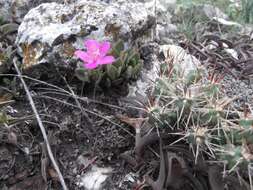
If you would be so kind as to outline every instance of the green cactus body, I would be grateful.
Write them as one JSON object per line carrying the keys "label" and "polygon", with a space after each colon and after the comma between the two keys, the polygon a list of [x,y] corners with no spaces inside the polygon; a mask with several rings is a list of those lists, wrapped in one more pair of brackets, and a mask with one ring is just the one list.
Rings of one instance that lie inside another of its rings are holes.
{"label": "green cactus body", "polygon": [[239,125],[242,127],[246,130],[248,130],[253,129],[252,126],[253,128],[253,120],[251,119],[242,119],[239,121]]}
{"label": "green cactus body", "polygon": [[185,83],[188,87],[189,86],[193,84],[196,84],[202,77],[202,73],[203,71],[199,69],[195,70],[193,70],[189,71],[189,72],[185,78]]}
{"label": "green cactus body", "polygon": [[174,104],[175,104],[175,107],[177,111],[181,113],[182,112],[184,112],[184,114],[188,113],[189,114],[191,110],[192,104],[193,103],[192,100],[183,98],[180,98],[176,100]]}
{"label": "green cactus body", "polygon": [[219,95],[220,89],[218,85],[219,84],[209,84],[211,85],[207,85],[205,89],[206,93],[207,96],[212,97],[217,97]]}
{"label": "green cactus body", "polygon": [[206,125],[215,126],[217,126],[219,124],[220,118],[224,115],[222,111],[218,111],[214,109],[210,108],[211,109],[208,109],[207,113],[204,113],[201,118],[201,122]]}
{"label": "green cactus body", "polygon": [[177,113],[175,112],[170,112],[166,113],[160,114],[159,121],[161,121],[164,123],[160,124],[160,127],[165,128],[172,125],[176,122],[177,118]]}
{"label": "green cactus body", "polygon": [[253,119],[249,118],[245,119],[245,117],[241,118],[240,113],[231,106],[230,106],[234,99],[226,97],[224,93],[221,89],[220,81],[223,77],[214,73],[209,76],[201,69],[193,70],[189,71],[186,75],[177,63],[169,63],[161,64],[161,72],[160,76],[155,83],[152,94],[156,100],[159,106],[149,112],[150,118],[152,118],[149,122],[164,129],[166,126],[175,127],[175,131],[182,131],[183,138],[188,144],[202,148],[198,150],[200,151],[204,150],[213,155],[217,160],[227,163],[226,168],[233,171],[238,168],[240,169],[245,167],[253,157],[247,148],[247,145],[253,145]]}
{"label": "green cactus body", "polygon": [[230,169],[231,169],[236,165],[239,160],[241,160],[242,156],[241,151],[242,153],[242,147],[240,146],[229,145],[225,145],[224,147],[224,151],[226,151],[220,155],[220,159],[226,161],[227,163],[227,168]]}

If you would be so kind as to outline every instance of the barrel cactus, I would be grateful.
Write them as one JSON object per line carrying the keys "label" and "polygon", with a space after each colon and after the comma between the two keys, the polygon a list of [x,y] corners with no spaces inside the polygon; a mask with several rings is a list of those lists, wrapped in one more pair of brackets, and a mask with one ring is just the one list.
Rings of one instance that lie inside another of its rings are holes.
{"label": "barrel cactus", "polygon": [[227,170],[231,172],[241,170],[248,166],[253,159],[253,148],[252,150],[253,140],[252,136],[253,128],[253,115],[249,110],[242,113],[233,107],[233,102],[237,97],[228,98],[222,89],[221,83],[223,75],[212,72],[208,75],[201,67],[191,71],[184,75],[178,67],[169,63],[165,63],[161,68],[161,72],[158,79],[155,81],[153,90],[151,94],[156,103],[154,108],[149,110],[149,122],[155,126],[161,127],[163,131],[167,127],[169,131],[173,131],[179,136],[176,142],[185,141],[192,148],[197,161],[200,154],[209,154],[210,158],[221,163],[225,163]]}

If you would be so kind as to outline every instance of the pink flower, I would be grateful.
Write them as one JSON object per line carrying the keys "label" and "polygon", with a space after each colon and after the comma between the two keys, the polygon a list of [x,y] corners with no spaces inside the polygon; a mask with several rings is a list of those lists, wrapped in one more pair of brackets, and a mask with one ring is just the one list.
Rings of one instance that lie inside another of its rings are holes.
{"label": "pink flower", "polygon": [[114,62],[115,60],[116,59],[112,56],[106,56],[106,55],[110,49],[110,44],[109,42],[105,42],[99,43],[98,41],[94,40],[86,40],[84,43],[84,44],[86,48],[86,52],[84,51],[79,50],[75,51],[75,56],[79,57],[84,63],[84,67],[88,69],[94,69],[98,67],[99,65],[110,64]]}

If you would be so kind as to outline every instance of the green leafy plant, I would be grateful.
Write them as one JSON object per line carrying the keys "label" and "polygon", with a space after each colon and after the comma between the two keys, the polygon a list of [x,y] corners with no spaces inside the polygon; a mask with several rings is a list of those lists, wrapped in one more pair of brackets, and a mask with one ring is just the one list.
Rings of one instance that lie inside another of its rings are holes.
{"label": "green leafy plant", "polygon": [[253,23],[253,1],[251,0],[243,0],[239,1],[239,4],[228,0],[177,0],[177,4],[181,6],[184,6],[190,8],[190,7],[194,7],[194,4],[209,4],[215,6],[219,8],[227,14],[231,19],[236,21],[240,23]]}
{"label": "green leafy plant", "polygon": [[0,16],[0,25],[4,24],[4,20],[2,16]]}
{"label": "green leafy plant", "polygon": [[243,0],[241,1],[242,5],[241,16],[244,22],[249,23],[253,23],[253,1],[251,0]]}
{"label": "green leafy plant", "polygon": [[116,58],[113,64],[103,65],[97,69],[95,70],[89,70],[83,67],[80,67],[76,69],[76,76],[82,81],[86,83],[93,83],[97,85],[106,87],[110,87],[113,85],[119,85],[126,81],[135,80],[138,76],[142,67],[142,61],[139,54],[137,50],[133,48],[125,49],[124,46],[124,41],[120,40],[114,44],[109,54]]}

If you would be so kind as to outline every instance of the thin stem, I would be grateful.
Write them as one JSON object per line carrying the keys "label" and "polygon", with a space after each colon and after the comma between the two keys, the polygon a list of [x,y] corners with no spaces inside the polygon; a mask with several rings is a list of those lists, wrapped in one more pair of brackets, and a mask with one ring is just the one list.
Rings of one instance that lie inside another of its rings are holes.
{"label": "thin stem", "polygon": [[16,56],[13,60],[13,63],[16,71],[20,80],[23,85],[28,99],[33,111],[35,115],[39,126],[43,136],[43,138],[45,142],[47,149],[49,157],[59,177],[60,182],[63,188],[63,190],[68,190],[68,189],[65,183],[64,179],[58,166],[53,155],[50,144],[49,143],[45,128],[44,127],[41,119],[36,108],[35,104],[33,100],[30,92],[25,82],[17,65],[17,59]]}

